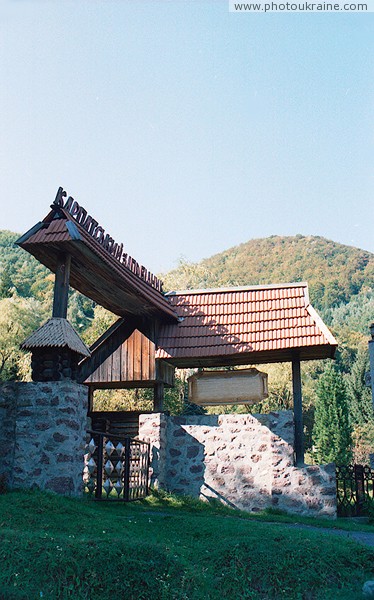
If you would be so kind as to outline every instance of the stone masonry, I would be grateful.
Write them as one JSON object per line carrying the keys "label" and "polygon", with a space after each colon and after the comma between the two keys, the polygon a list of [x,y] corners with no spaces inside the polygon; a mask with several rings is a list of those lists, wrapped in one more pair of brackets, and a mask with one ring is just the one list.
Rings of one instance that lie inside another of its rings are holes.
{"label": "stone masonry", "polygon": [[82,477],[88,396],[86,386],[68,380],[63,382],[8,382],[0,385],[0,477],[4,477],[8,488],[38,488],[66,495],[79,495],[83,492]]}
{"label": "stone masonry", "polygon": [[173,417],[162,414],[141,415],[140,420],[139,438],[151,443],[152,484],[172,492],[204,499],[216,498],[230,506],[253,512],[272,507],[300,515],[336,517],[335,465],[294,467],[294,433],[293,414],[290,410],[262,415],[238,414]]}

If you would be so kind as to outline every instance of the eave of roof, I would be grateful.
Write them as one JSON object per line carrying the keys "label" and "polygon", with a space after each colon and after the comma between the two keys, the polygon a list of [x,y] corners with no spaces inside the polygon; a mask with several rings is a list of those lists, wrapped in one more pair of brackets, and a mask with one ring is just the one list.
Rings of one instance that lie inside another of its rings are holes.
{"label": "eave of roof", "polygon": [[18,244],[34,256],[51,271],[55,273],[61,252],[69,252],[72,256],[70,283],[73,287],[119,316],[128,316],[133,315],[145,317],[150,316],[176,322],[177,316],[168,299],[159,291],[143,280],[116,259],[91,237],[84,228],[79,225],[68,212],[59,207],[59,212],[62,218],[58,219],[54,218],[57,210],[52,210],[43,221],[35,226],[18,240]]}

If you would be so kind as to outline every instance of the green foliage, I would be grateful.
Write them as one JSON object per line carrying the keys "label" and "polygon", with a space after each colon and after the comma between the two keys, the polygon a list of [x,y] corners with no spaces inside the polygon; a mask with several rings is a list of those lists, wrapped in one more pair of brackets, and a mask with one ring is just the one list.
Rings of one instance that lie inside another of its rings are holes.
{"label": "green foliage", "polygon": [[90,322],[89,326],[86,330],[82,332],[82,338],[85,343],[90,347],[118,318],[118,317],[104,308],[99,305],[96,305],[93,310],[93,317]]}
{"label": "green foliage", "polygon": [[355,424],[362,425],[374,421],[374,416],[371,389],[365,383],[365,374],[370,369],[368,352],[366,348],[360,348],[355,361],[352,366],[351,372],[346,378],[347,390],[349,398],[351,421]]}
{"label": "green foliage", "polygon": [[18,239],[19,235],[8,231],[0,231],[0,272],[4,272],[4,268],[8,272],[9,278],[15,288],[18,295],[22,297],[28,297],[38,294],[33,293],[31,288],[36,281],[44,282],[49,275],[49,271],[36,260],[36,259],[13,243]]}
{"label": "green foliage", "polygon": [[334,462],[341,464],[346,464],[350,462],[352,455],[351,449],[352,443],[348,401],[346,387],[342,375],[334,365],[330,363],[326,368],[318,383],[317,390],[317,398],[315,408],[315,420],[313,432],[313,439],[316,449],[316,457],[318,463]]}
{"label": "green foliage", "polygon": [[21,298],[17,296],[0,300],[0,380],[19,379],[22,361],[24,354],[19,348],[20,343],[24,341],[26,337],[39,327],[45,316],[44,310],[42,304],[33,298]]}
{"label": "green foliage", "polygon": [[101,411],[138,411],[142,410],[146,412],[153,410],[153,389],[137,389],[96,390],[94,394],[94,410]]}
{"label": "green foliage", "polygon": [[[362,585],[365,580],[373,578],[373,552],[342,537],[329,536],[323,532],[297,529],[286,525],[255,521],[225,507],[167,496],[129,504],[115,503],[100,503],[63,498],[38,492],[30,493],[15,492],[0,496],[0,511],[2,515],[0,557],[0,597],[32,600],[42,598],[68,600],[94,600],[117,597],[132,600],[217,600],[223,597],[230,599],[279,600],[354,600],[360,598]],[[271,515],[266,518],[281,520],[282,516]]]}
{"label": "green foliage", "polygon": [[287,410],[292,409],[293,405],[292,382],[291,365],[289,364],[279,364],[255,365],[258,370],[266,372],[268,375],[268,379],[269,397],[251,407],[251,412],[256,413],[267,413],[274,410]]}
{"label": "green foliage", "polygon": [[71,290],[69,294],[68,312],[67,317],[72,325],[80,335],[89,328],[94,318],[94,302],[88,298],[74,290]]}
{"label": "green foliage", "polygon": [[352,437],[354,445],[353,451],[354,457],[354,463],[364,465],[370,465],[370,456],[374,451],[374,418],[370,422],[358,425],[354,425]]}
{"label": "green foliage", "polygon": [[203,261],[202,263],[191,263],[184,258],[180,258],[177,268],[167,273],[160,276],[164,283],[164,288],[167,290],[180,290],[204,287],[208,285],[210,274]]}
{"label": "green foliage", "polygon": [[[96,390],[94,394],[94,410],[109,411],[123,410],[128,411],[152,411],[154,394],[153,389],[145,388],[137,388],[135,389]],[[185,397],[185,378],[184,373],[177,371],[174,388],[165,388],[164,399],[164,410],[169,412],[172,415],[187,414],[201,414],[204,412],[201,408],[200,413],[192,412],[195,405],[191,405]]]}
{"label": "green foliage", "polygon": [[8,265],[5,265],[1,274],[0,283],[0,298],[8,298],[12,296],[12,291],[13,285],[12,280],[10,274],[10,270]]}

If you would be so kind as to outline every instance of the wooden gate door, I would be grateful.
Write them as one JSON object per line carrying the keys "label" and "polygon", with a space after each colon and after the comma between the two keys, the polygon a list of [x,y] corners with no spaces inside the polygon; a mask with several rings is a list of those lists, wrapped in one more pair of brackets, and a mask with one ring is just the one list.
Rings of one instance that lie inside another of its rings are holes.
{"label": "wooden gate door", "polygon": [[149,477],[150,445],[146,442],[96,431],[89,430],[85,456],[84,479],[85,491],[96,499],[119,500],[126,502],[146,497],[149,492]]}

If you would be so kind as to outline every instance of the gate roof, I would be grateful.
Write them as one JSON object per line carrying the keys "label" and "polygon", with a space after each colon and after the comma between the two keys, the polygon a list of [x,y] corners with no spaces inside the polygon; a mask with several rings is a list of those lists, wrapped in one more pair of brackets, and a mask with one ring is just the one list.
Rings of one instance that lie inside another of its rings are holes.
{"label": "gate roof", "polygon": [[71,255],[70,285],[74,288],[115,314],[124,317],[129,316],[152,317],[172,321],[178,319],[170,302],[161,291],[161,282],[133,259],[125,254],[126,259],[125,263],[117,258],[91,234],[64,208],[52,205],[52,210],[43,221],[37,224],[17,241],[20,246],[36,257],[38,261],[55,273],[62,253],[67,253]]}
{"label": "gate roof", "polygon": [[297,353],[302,360],[326,358],[333,358],[337,345],[336,340],[311,305],[309,299],[307,282],[210,290],[189,290],[181,292],[170,292],[167,296],[180,318],[180,323],[163,325],[159,334],[157,357],[168,360],[178,367],[218,366],[289,361]]}

